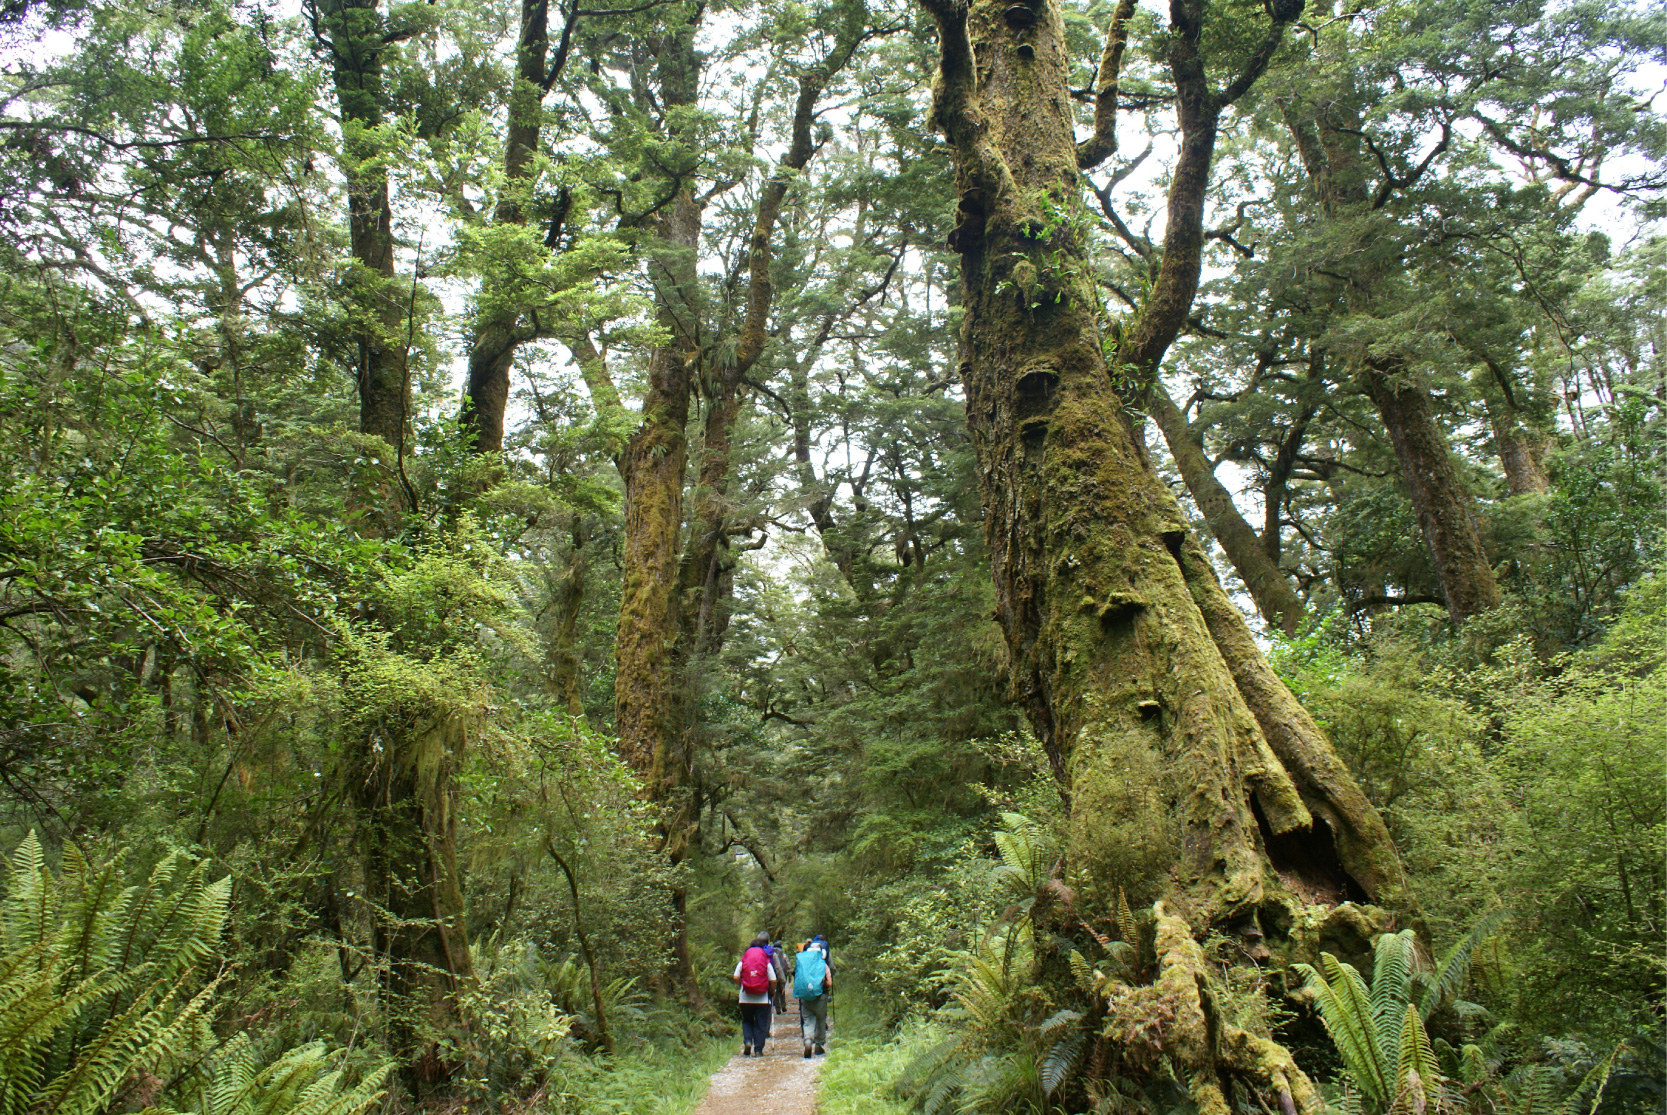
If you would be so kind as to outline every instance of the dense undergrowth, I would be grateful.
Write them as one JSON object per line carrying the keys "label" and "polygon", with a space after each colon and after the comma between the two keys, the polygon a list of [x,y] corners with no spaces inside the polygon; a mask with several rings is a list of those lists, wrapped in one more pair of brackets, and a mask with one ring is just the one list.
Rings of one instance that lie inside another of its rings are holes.
{"label": "dense undergrowth", "polygon": [[[1417,930],[1379,937],[1376,976],[1370,952],[1322,964],[1319,944],[1303,954],[1315,975],[1244,968],[1240,942],[1222,937],[1204,942],[1219,1011],[1248,1031],[1281,1039],[1343,1112],[1409,1110],[1406,1073],[1423,1069],[1419,1104],[1494,1114],[1558,1109],[1569,1113],[1655,1111],[1663,1100],[1663,820],[1659,740],[1667,737],[1667,673],[1661,640],[1665,579],[1654,575],[1638,583],[1601,641],[1548,660],[1535,656],[1508,609],[1494,618],[1501,636],[1445,637],[1440,619],[1406,616],[1364,638],[1328,623],[1275,648],[1273,661],[1327,728],[1390,824],[1406,858]],[[1057,847],[1058,801],[1042,786],[1001,799],[1008,809],[941,863],[928,862],[860,897],[880,928],[868,931],[865,976],[898,1032],[889,1044],[864,1043],[848,1061],[853,1082],[895,1071],[894,1090],[925,1112],[1164,1110],[1185,1099],[1164,1063],[1162,1033],[1119,1033],[1118,999],[1150,978],[1151,930],[1125,911],[1062,912],[1047,876]],[[1139,1068],[1150,1083],[1133,1090],[1096,1062],[1103,1039],[1116,1033],[1125,1059],[1146,1040],[1153,1060]],[[1359,1005],[1317,1009],[1322,966],[1334,988],[1352,980]],[[1405,1006],[1422,996],[1422,1029],[1402,1035]]]}

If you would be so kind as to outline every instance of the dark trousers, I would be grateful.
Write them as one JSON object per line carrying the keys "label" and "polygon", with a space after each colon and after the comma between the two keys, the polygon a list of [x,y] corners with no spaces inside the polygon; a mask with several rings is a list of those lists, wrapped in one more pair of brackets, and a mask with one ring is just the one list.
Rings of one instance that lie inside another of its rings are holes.
{"label": "dark trousers", "polygon": [[743,1042],[757,1050],[762,1049],[769,1035],[771,1027],[771,1005],[766,1004],[740,1004],[743,1034]]}

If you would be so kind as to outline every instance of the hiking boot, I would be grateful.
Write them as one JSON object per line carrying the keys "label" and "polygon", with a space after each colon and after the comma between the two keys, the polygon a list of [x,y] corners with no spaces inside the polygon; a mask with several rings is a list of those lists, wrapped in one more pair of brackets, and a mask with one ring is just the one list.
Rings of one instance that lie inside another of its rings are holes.
{"label": "hiking boot", "polygon": [[818,1055],[825,1055],[826,1051],[822,1045],[815,1045],[815,1053]]}
{"label": "hiking boot", "polygon": [[742,1052],[742,1056],[749,1057],[752,1055],[752,1046],[749,1044],[744,1044]]}
{"label": "hiking boot", "polygon": [[812,1049],[811,1045],[807,1044],[804,1047],[804,1051],[803,1055],[806,1060],[812,1057]]}

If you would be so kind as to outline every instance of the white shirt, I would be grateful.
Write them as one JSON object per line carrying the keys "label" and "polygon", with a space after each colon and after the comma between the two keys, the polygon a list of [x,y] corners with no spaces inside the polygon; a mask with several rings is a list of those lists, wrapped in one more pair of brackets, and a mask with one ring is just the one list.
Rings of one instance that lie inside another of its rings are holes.
{"label": "white shirt", "polygon": [[[747,992],[744,987],[740,991],[738,1001],[742,1004],[770,1004],[773,1000],[772,992],[756,993]],[[772,962],[769,966],[769,980],[772,986],[779,981]],[[742,972],[742,961],[738,961],[731,978],[740,979]]]}

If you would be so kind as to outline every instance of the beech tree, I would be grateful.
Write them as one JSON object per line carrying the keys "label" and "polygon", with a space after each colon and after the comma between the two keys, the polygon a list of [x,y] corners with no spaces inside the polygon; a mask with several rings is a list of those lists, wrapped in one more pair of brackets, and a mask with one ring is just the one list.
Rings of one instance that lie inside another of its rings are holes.
{"label": "beech tree", "polygon": [[[1202,44],[1215,21],[1239,19],[1199,0],[1174,0],[1164,43],[1182,136],[1171,178],[1161,263],[1141,310],[1104,331],[1084,233],[1083,175],[1114,151],[1119,76],[1133,4],[1118,8],[1099,67],[1093,135],[1078,145],[1059,5],[929,0],[942,50],[934,113],[956,160],[960,218],[951,243],[962,255],[962,377],[978,464],[997,603],[1018,696],[1071,801],[1067,881],[1102,900],[1118,885],[1154,906],[1161,968],[1179,1020],[1171,1053],[1187,1072],[1195,1102],[1209,1113],[1229,1111],[1218,1081],[1234,1073],[1305,1111],[1319,1111],[1321,1100],[1282,1050],[1239,1033],[1218,1033],[1200,1006],[1195,931],[1271,914],[1282,902],[1396,899],[1401,880],[1389,834],[1318,728],[1270,669],[1139,445],[1124,409],[1124,395],[1138,398],[1184,324],[1198,287],[1210,164],[1223,112],[1248,92],[1272,59],[1301,4],[1274,4],[1257,44],[1245,56],[1208,57]],[[1149,833],[1136,845],[1108,836]]]}

